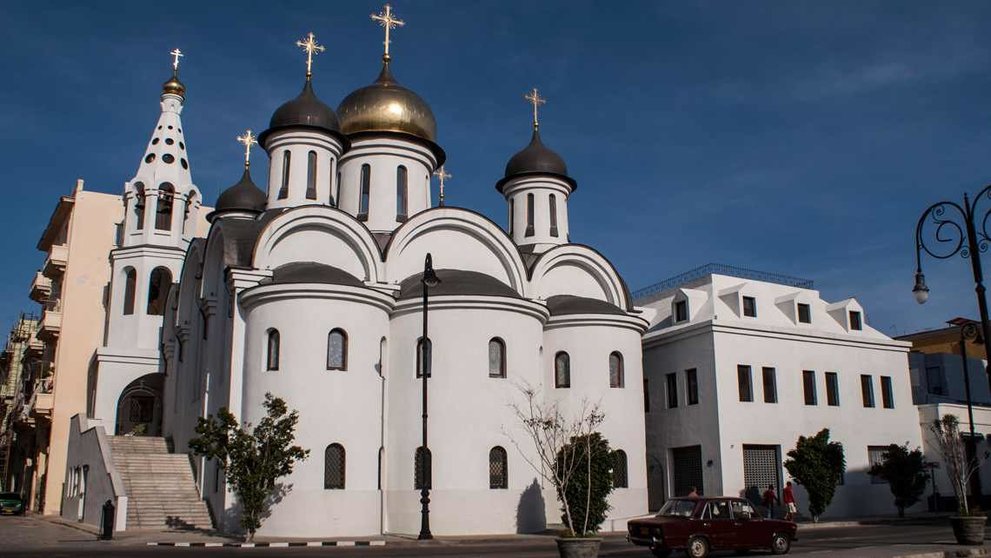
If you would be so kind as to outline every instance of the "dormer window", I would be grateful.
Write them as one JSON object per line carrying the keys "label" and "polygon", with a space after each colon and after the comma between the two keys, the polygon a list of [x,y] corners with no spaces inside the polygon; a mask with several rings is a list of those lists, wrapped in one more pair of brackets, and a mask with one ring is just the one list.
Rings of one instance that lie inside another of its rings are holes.
{"label": "dormer window", "polygon": [[811,308],[809,304],[801,303],[797,303],[797,315],[799,323],[811,324],[812,319],[811,316]]}
{"label": "dormer window", "polygon": [[862,318],[861,312],[857,311],[849,311],[849,324],[850,330],[855,330],[859,331],[863,329]]}
{"label": "dormer window", "polygon": [[674,318],[675,323],[683,322],[688,320],[688,305],[687,300],[679,300],[674,303]]}
{"label": "dormer window", "polygon": [[742,297],[743,307],[743,315],[747,317],[756,318],[757,316],[757,308],[756,297],[744,296]]}

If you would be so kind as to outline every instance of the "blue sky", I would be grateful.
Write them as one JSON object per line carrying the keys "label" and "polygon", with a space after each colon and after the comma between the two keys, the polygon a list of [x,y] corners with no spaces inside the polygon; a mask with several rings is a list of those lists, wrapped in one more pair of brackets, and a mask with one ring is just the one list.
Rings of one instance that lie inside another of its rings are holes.
{"label": "blue sky", "polygon": [[[529,108],[521,95],[536,86],[548,100],[541,117],[543,141],[563,156],[580,187],[569,203],[573,240],[600,248],[634,289],[711,261],[812,278],[829,301],[856,296],[866,308],[868,323],[890,334],[937,326],[956,315],[977,316],[967,260],[924,261],[932,293],[929,304],[919,307],[911,298],[915,222],[929,203],[978,191],[991,176],[991,2],[838,1],[661,2],[397,1],[393,8],[408,24],[393,35],[394,76],[429,101],[438,120],[439,142],[448,153],[448,202],[477,210],[504,224],[506,204],[493,188],[510,156],[529,141]],[[69,193],[77,177],[85,178],[87,189],[118,193],[135,172],[158,115],[160,84],[170,75],[168,51],[177,46],[187,53],[180,71],[188,90],[183,120],[193,178],[209,202],[240,176],[241,149],[233,138],[245,128],[264,129],[273,110],[300,91],[305,63],[294,42],[312,30],[328,50],[315,60],[315,89],[333,107],[349,92],[374,80],[379,68],[382,34],[367,16],[382,7],[377,2],[51,2],[6,0],[0,7],[0,63],[6,83],[0,90],[0,183],[6,195],[0,227],[0,247],[7,260],[0,282],[0,327],[7,328],[19,311],[38,308],[26,297],[32,274],[44,258],[34,247],[59,196]],[[255,179],[266,176],[267,159],[256,152]]]}

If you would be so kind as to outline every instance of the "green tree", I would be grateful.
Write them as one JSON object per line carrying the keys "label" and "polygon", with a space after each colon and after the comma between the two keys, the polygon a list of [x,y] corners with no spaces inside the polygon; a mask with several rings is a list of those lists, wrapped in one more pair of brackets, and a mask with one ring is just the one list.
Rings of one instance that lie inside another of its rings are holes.
{"label": "green tree", "polygon": [[225,474],[227,484],[236,495],[242,508],[240,522],[247,534],[247,540],[252,540],[256,531],[268,515],[272,504],[291,488],[275,483],[278,479],[292,473],[294,465],[308,456],[309,451],[293,444],[298,417],[298,411],[289,411],[285,401],[266,392],[264,406],[267,414],[253,429],[248,422],[242,427],[226,407],[220,409],[217,415],[199,419],[196,429],[197,437],[190,440],[189,446],[195,454],[216,460]]}
{"label": "green tree", "polygon": [[787,453],[788,458],[783,464],[794,481],[805,488],[809,498],[809,512],[815,522],[832,501],[836,487],[845,470],[845,458],[842,443],[829,441],[829,429],[824,429],[811,437],[800,436],[795,447]]}
{"label": "green tree", "polygon": [[596,431],[590,434],[575,437],[558,452],[557,465],[562,472],[573,462],[578,464],[573,476],[566,487],[558,487],[558,499],[566,503],[571,512],[567,514],[562,504],[562,520],[567,528],[576,533],[581,533],[583,525],[585,531],[593,533],[597,532],[609,509],[607,497],[613,489],[612,471],[615,465],[615,457],[609,446],[609,442]]}
{"label": "green tree", "polygon": [[871,466],[870,474],[878,477],[888,482],[897,508],[899,517],[904,517],[904,510],[918,502],[925,489],[927,482],[924,457],[920,449],[909,450],[908,445],[900,446],[896,444],[890,444],[884,452],[880,463],[876,463]]}

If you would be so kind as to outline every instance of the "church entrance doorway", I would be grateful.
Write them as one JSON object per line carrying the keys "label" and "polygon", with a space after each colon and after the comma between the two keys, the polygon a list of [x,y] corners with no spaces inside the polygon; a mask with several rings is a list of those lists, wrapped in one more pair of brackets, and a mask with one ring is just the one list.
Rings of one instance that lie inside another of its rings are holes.
{"label": "church entrance doorway", "polygon": [[162,393],[163,375],[158,373],[153,373],[141,377],[133,381],[122,391],[117,408],[117,415],[115,435],[157,436],[161,436],[162,402]]}

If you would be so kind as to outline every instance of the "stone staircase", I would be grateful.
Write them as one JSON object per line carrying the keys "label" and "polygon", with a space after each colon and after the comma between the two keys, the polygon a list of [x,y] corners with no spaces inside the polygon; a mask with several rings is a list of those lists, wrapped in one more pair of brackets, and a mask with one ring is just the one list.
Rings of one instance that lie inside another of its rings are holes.
{"label": "stone staircase", "polygon": [[192,529],[212,529],[212,522],[206,504],[199,496],[192,474],[192,469],[187,455],[169,453],[165,439],[160,437],[126,436],[109,436],[114,464],[121,477],[128,495],[127,529],[156,529],[169,528]]}

